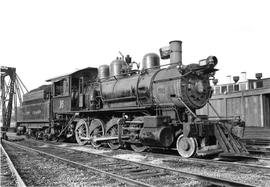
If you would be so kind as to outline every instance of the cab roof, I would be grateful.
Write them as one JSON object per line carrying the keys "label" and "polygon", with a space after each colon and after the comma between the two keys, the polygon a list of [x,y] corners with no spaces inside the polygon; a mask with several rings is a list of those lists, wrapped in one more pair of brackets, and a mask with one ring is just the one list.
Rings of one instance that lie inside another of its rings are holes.
{"label": "cab roof", "polygon": [[73,76],[77,74],[86,73],[97,73],[97,68],[92,67],[89,67],[82,69],[74,71],[75,72],[70,73],[55,77],[51,78],[45,81],[48,82],[56,82],[65,78]]}

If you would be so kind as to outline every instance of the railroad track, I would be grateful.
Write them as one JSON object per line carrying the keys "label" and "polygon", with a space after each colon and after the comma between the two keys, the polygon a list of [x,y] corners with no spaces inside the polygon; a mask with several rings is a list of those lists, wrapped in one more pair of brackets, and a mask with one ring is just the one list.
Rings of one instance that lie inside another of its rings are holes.
{"label": "railroad track", "polygon": [[[233,167],[237,166],[238,167],[242,167],[250,169],[257,169],[264,170],[270,172],[270,165],[268,166],[256,164],[254,164],[255,159],[257,161],[265,161],[270,162],[270,158],[268,157],[262,157],[250,155],[249,156],[245,156],[244,160],[246,160],[250,159],[251,160],[246,162],[252,162],[252,163],[246,163],[238,162],[237,160],[232,157],[231,161],[229,156],[227,157],[229,161],[225,161],[223,160],[227,158],[226,157],[219,159],[215,160],[211,159],[193,158],[189,158],[187,159],[179,157],[178,152],[176,156],[174,153],[171,153],[169,154],[172,159],[173,156],[174,160],[194,162],[199,163],[216,166],[222,166]],[[159,155],[162,157],[167,156],[167,154],[155,153],[152,154]],[[73,148],[75,146],[82,147],[77,144],[69,143]],[[54,145],[54,146],[59,144],[60,143],[50,142],[50,144]],[[42,143],[44,143],[44,141],[36,140],[32,140]],[[70,149],[69,147],[65,147],[65,149]],[[238,160],[241,161],[242,157]],[[107,150],[105,147],[104,150]],[[253,163],[252,161],[253,160],[254,160]],[[110,150],[112,149],[107,149]]]}
{"label": "railroad track", "polygon": [[[122,182],[122,181],[111,178],[95,173],[90,169],[67,160],[60,159],[55,156],[50,156],[49,154],[45,154],[34,149],[5,141],[4,140],[3,145],[7,150],[7,152],[11,155],[11,159],[15,160],[15,165],[18,169],[18,173],[20,172],[22,178],[27,186],[126,186],[133,183]],[[2,185],[5,186],[11,186],[9,185]],[[138,181],[136,185],[138,187]],[[17,186],[23,186],[22,184]]]}
{"label": "railroad track", "polygon": [[228,180],[185,172],[176,169],[144,163],[140,163],[132,161],[129,161],[102,154],[94,153],[89,153],[67,149],[64,149],[54,145],[46,144],[46,146],[36,146],[30,147],[9,142],[4,141],[4,143],[18,147],[18,148],[38,153],[44,155],[52,157],[56,159],[89,169],[95,172],[101,173],[105,175],[121,181],[130,185],[141,186],[163,186],[165,185],[170,186],[195,184],[204,186],[208,185],[229,186],[249,186],[251,185]]}
{"label": "railroad track", "polygon": [[16,186],[16,185],[21,187],[25,187],[26,186],[24,182],[18,172],[10,158],[6,151],[1,144],[1,186]]}
{"label": "railroad track", "polygon": [[[216,167],[220,166],[233,167],[241,167],[249,169],[257,169],[261,171],[264,170],[262,171],[270,172],[270,167],[268,166],[261,165],[255,164],[244,163],[234,162],[225,161],[215,160],[211,160],[194,158],[184,159],[186,158],[181,158],[178,160],[183,161],[190,162],[194,162],[202,164],[216,166]],[[266,160],[269,162],[269,161],[267,158]],[[264,160],[263,158],[262,160]]]}

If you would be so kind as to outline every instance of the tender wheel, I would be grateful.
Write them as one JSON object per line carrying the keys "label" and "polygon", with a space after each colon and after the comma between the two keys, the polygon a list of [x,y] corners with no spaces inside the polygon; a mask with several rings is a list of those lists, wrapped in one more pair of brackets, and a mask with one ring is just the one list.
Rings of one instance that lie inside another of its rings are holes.
{"label": "tender wheel", "polygon": [[43,141],[47,141],[50,140],[49,137],[50,133],[49,132],[49,128],[48,128],[44,130],[43,139]]}
{"label": "tender wheel", "polygon": [[[89,136],[92,137],[100,137],[104,135],[104,122],[102,120],[98,119],[93,119],[91,122],[90,126],[89,127]],[[92,146],[96,148],[100,147],[101,145],[101,143],[99,143],[91,141]]]}
{"label": "tender wheel", "polygon": [[28,128],[27,127],[26,134],[26,138],[31,138],[32,134],[32,130]]}
{"label": "tender wheel", "polygon": [[86,138],[88,134],[88,126],[86,121],[82,119],[81,119],[77,122],[75,130],[75,136],[76,140],[79,145],[84,145],[89,141],[82,138]]}
{"label": "tender wheel", "polygon": [[130,145],[131,147],[134,151],[139,153],[144,151],[149,147],[142,145],[144,144],[139,143],[137,144],[132,144]]}
{"label": "tender wheel", "polygon": [[[106,133],[107,136],[117,136],[118,134],[118,125],[117,123],[120,118],[114,118],[110,120],[106,125],[107,128]],[[111,149],[115,150],[120,148],[121,146],[119,142],[117,141],[119,140],[113,140],[109,142],[108,145]]]}
{"label": "tender wheel", "polygon": [[[130,145],[132,149],[136,152],[141,152],[145,151],[148,147],[143,145],[142,143],[138,143],[136,144],[132,144]],[[134,121],[143,121],[143,117],[138,117],[133,120]]]}
{"label": "tender wheel", "polygon": [[191,138],[185,137],[182,135],[180,135],[177,140],[176,144],[177,150],[181,157],[187,158],[191,157],[195,155],[198,148],[198,146],[197,142],[195,138]]}

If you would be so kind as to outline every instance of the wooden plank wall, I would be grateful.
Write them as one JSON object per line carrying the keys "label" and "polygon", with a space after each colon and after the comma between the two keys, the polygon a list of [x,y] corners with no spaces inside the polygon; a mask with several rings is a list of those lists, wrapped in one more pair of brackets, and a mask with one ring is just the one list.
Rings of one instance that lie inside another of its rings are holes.
{"label": "wooden plank wall", "polygon": [[260,101],[261,97],[260,95],[256,95],[254,96],[248,96],[244,97],[244,112],[245,116],[244,116],[243,120],[246,121],[246,125],[249,126],[258,126],[263,127],[263,124],[261,120],[261,104],[262,102]]}
{"label": "wooden plank wall", "polygon": [[[215,109],[219,114],[220,116],[225,117],[240,116],[242,120],[246,121],[246,126],[263,127],[270,128],[270,92],[269,88],[267,89],[255,90],[251,90],[243,92],[237,92],[224,95],[216,95],[211,98],[210,102]],[[195,112],[199,115],[207,115],[210,117],[217,117],[211,107],[208,104],[204,107]]]}
{"label": "wooden plank wall", "polygon": [[269,128],[270,128],[270,94],[265,94],[263,98],[263,104],[264,102],[263,107],[264,123],[264,127]]}

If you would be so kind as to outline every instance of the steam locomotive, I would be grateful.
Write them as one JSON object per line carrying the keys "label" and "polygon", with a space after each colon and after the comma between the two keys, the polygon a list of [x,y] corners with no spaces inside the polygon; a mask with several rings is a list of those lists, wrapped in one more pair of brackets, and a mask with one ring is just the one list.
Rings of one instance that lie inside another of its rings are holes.
{"label": "steam locomotive", "polygon": [[[129,146],[136,152],[141,152],[152,147],[172,149],[176,148],[182,157],[192,157],[198,155],[204,155],[222,152],[241,154],[247,153],[246,149],[239,140],[243,133],[245,123],[239,118],[224,118],[210,119],[206,116],[196,116],[196,110],[201,108],[208,103],[212,93],[210,82],[214,77],[216,70],[217,58],[213,55],[194,64],[182,65],[182,41],[171,41],[167,47],[160,48],[160,56],[154,53],[148,53],[143,58],[141,71],[139,68],[139,64],[133,61],[129,55],[118,58],[109,65],[101,65],[98,69],[90,67],[58,77],[47,80],[51,85],[43,86],[24,95],[24,101],[18,112],[18,133],[25,131],[28,136],[50,140],[64,138],[75,139],[81,145],[89,143],[96,148],[106,144],[112,149]],[[160,59],[170,59],[170,64],[160,65]]]}

